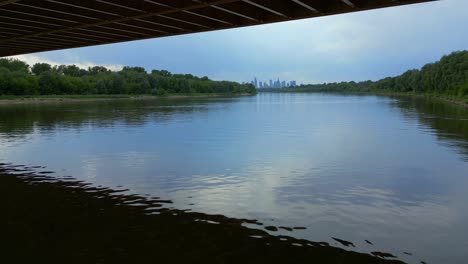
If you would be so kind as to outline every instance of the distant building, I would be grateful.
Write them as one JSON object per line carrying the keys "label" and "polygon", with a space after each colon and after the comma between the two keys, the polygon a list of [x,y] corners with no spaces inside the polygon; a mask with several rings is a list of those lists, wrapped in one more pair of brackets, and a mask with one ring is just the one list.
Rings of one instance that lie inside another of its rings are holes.
{"label": "distant building", "polygon": [[250,83],[259,89],[272,88],[278,88],[276,89],[282,88],[293,87],[297,86],[297,84],[295,80],[289,81],[281,81],[278,77],[278,79],[274,81],[271,78],[268,82],[266,81],[261,81],[254,77],[254,78]]}

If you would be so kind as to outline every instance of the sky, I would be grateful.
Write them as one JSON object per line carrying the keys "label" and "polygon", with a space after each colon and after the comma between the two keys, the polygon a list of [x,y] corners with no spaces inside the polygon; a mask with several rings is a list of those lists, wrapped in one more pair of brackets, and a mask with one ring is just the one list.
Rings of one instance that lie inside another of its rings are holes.
{"label": "sky", "polygon": [[398,75],[410,69],[419,68],[427,63],[437,61],[442,56],[458,50],[468,50],[468,0],[441,0],[441,1],[316,18],[292,21],[258,26],[130,42],[16,56],[32,65],[37,62],[48,62],[54,64],[75,64],[81,67],[104,65],[114,70],[118,70],[124,66],[141,66],[150,71],[154,69],[163,69],[176,73],[188,73],[217,80],[228,80],[242,82],[248,82],[255,78],[265,81],[270,79],[295,80],[299,83],[316,83],[346,81],[378,80],[385,77]]}

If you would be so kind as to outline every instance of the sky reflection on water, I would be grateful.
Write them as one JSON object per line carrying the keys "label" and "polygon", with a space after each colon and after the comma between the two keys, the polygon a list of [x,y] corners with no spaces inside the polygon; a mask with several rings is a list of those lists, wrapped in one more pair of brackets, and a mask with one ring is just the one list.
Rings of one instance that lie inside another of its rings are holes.
{"label": "sky reflection on water", "polygon": [[[173,200],[177,208],[233,217],[258,219],[266,225],[308,227],[304,230],[274,232],[319,241],[335,242],[330,237],[338,237],[354,242],[358,251],[369,252],[377,249],[393,253],[403,260],[415,263],[422,259],[430,263],[461,263],[468,255],[468,214],[466,190],[468,186],[468,110],[422,99],[312,94],[261,94],[255,97],[108,102],[69,104],[0,106],[0,162],[19,164],[44,165],[62,175],[71,175],[82,180],[111,187],[122,186],[140,194],[149,194]],[[413,253],[414,257],[404,255],[404,250]],[[366,239],[373,242],[374,246],[364,243]]]}

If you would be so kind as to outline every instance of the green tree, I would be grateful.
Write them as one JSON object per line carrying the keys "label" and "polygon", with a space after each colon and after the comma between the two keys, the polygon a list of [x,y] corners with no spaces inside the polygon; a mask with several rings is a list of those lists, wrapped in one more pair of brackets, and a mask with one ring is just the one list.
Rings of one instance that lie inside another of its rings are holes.
{"label": "green tree", "polygon": [[30,72],[29,71],[29,65],[26,63],[17,59],[12,59],[0,58],[0,67],[6,68],[12,72],[15,72],[20,71],[26,73]]}
{"label": "green tree", "polygon": [[52,70],[52,66],[50,64],[46,63],[35,63],[31,68],[31,72],[35,75],[39,75],[44,72],[47,72]]}

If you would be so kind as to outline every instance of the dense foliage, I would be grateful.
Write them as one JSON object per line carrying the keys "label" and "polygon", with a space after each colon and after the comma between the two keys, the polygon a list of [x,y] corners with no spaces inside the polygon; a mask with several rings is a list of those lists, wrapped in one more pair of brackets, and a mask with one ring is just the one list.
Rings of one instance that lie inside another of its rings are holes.
{"label": "dense foliage", "polygon": [[79,95],[102,94],[147,94],[160,95],[173,94],[218,93],[223,94],[227,93],[236,94],[246,93],[253,94],[257,92],[253,85],[226,81],[214,81],[204,77],[200,78],[189,74],[173,74],[164,70],[154,70],[150,73],[146,72],[144,68],[138,67],[125,67],[120,71],[114,72],[104,67],[98,66],[82,69],[74,65],[67,65],[53,66],[46,63],[37,63],[31,66],[19,60],[13,59],[0,59],[0,95]]}
{"label": "dense foliage", "polygon": [[399,76],[395,77],[390,77],[377,81],[329,83],[321,84],[303,85],[294,88],[282,89],[282,91],[309,92],[380,92],[384,91],[393,92],[406,92],[453,96],[468,97],[468,51],[459,51],[443,57],[438,62],[427,64],[419,70],[410,70]]}

